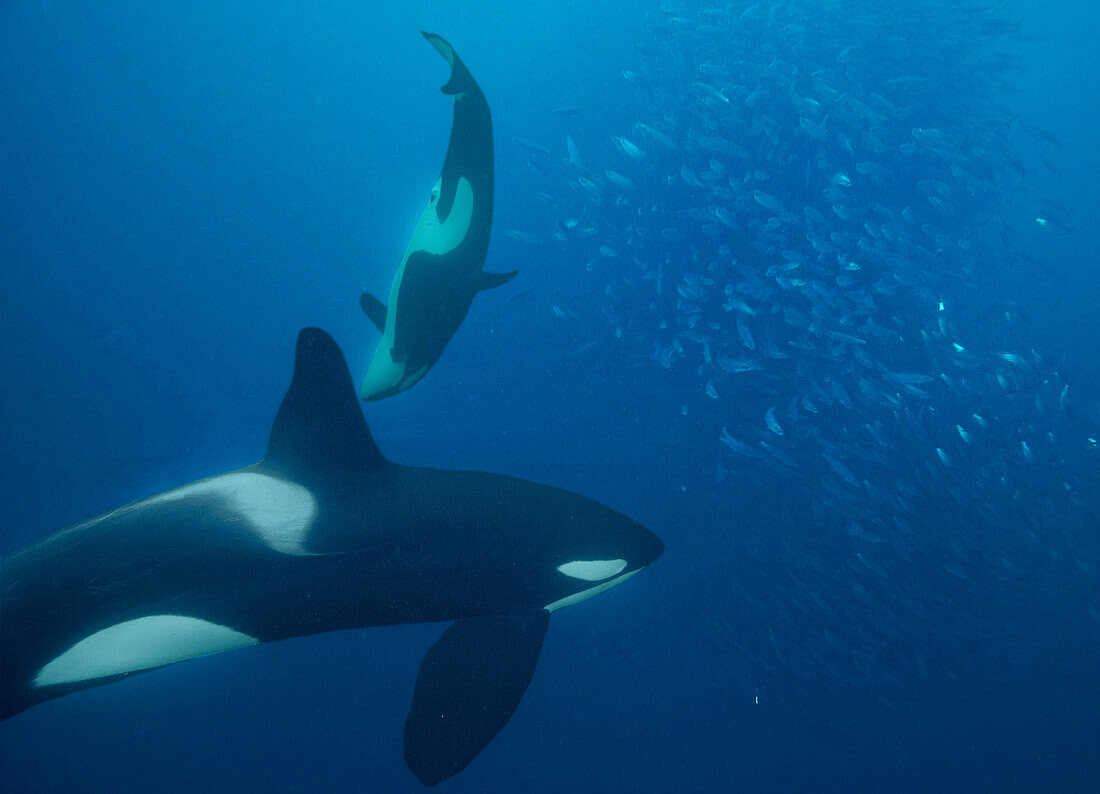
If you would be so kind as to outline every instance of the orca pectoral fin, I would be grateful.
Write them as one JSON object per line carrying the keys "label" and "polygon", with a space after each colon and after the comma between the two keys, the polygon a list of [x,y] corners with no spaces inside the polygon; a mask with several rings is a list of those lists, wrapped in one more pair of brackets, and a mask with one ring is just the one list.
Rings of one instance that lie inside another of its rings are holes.
{"label": "orca pectoral fin", "polygon": [[404,736],[405,760],[410,769],[425,786],[432,786],[464,769],[505,725],[513,714],[528,686],[536,666],[550,615],[544,609],[526,613],[465,619],[453,623],[427,652],[418,674],[413,701],[406,723]]}
{"label": "orca pectoral fin", "polygon": [[364,313],[379,330],[384,333],[386,324],[387,308],[384,304],[372,295],[368,293],[363,293],[360,298],[360,305]]}
{"label": "orca pectoral fin", "polygon": [[513,271],[506,273],[497,273],[479,272],[477,288],[479,291],[490,289],[501,286],[509,281],[517,275],[518,271]]}

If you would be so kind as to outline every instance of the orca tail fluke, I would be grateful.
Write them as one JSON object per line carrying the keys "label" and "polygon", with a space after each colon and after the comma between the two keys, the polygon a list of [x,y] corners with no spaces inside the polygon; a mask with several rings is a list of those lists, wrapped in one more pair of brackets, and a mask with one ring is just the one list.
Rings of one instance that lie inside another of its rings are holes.
{"label": "orca tail fluke", "polygon": [[467,68],[455,52],[453,47],[444,39],[436,34],[421,31],[422,36],[439,52],[452,68],[452,73],[450,79],[441,89],[442,93],[450,95],[458,94],[473,90],[480,91],[476,82]]}

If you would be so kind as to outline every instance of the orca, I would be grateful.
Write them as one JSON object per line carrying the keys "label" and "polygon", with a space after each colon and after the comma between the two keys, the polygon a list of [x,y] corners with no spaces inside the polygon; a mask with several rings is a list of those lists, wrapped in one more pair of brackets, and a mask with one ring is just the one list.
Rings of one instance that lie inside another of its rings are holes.
{"label": "orca", "polygon": [[274,420],[266,455],[256,464],[150,496],[52,534],[0,558],[0,718],[5,719],[46,700],[206,654],[327,631],[412,622],[453,621],[427,653],[418,674],[404,735],[406,763],[423,784],[431,786],[465,768],[509,720],[531,680],[551,613],[620,584],[654,561],[664,551],[662,541],[644,526],[588,498],[562,489],[497,474],[409,467],[388,460],[376,446],[361,411],[343,354],[327,332],[309,327],[299,333],[293,378]]}
{"label": "orca", "polygon": [[479,86],[449,43],[433,33],[421,33],[452,67],[451,75],[441,92],[454,96],[452,131],[443,167],[406,249],[391,286],[388,306],[372,295],[364,293],[359,301],[364,312],[382,334],[361,385],[361,398],[375,401],[405,391],[420,381],[438,359],[464,319],[477,292],[503,285],[517,273],[486,273],[482,269],[489,243],[493,204],[494,177],[492,127],[489,106]]}

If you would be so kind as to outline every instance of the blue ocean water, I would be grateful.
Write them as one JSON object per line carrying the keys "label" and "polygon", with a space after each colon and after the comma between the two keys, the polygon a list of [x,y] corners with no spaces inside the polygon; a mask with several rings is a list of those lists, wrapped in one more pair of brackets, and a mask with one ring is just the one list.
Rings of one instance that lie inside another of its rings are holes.
{"label": "blue ocean water", "polygon": [[[1100,783],[1100,577],[1100,367],[1095,356],[1098,241],[1097,15],[1088,3],[809,2],[448,4],[423,1],[392,8],[373,3],[7,3],[0,10],[0,260],[3,268],[0,553],[135,498],[259,459],[291,372],[296,331],[317,324],[335,335],[358,379],[378,339],[357,305],[362,290],[384,295],[443,158],[452,116],[444,65],[417,31],[444,34],[477,77],[493,108],[497,176],[494,233],[485,269],[521,272],[509,285],[481,294],[439,363],[415,389],[363,409],[382,450],[404,464],[501,472],[573,489],[633,516],[663,537],[665,556],[621,588],[554,614],[535,677],[514,718],[469,768],[441,786],[458,790],[1091,791]],[[0,786],[11,791],[419,790],[402,759],[402,727],[420,660],[443,626],[421,624],[321,635],[206,657],[45,703],[0,726]]]}

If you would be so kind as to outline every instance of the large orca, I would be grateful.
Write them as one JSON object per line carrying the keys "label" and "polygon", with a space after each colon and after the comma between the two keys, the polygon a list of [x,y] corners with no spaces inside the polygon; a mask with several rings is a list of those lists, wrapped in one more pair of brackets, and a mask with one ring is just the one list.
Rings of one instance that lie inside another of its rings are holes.
{"label": "large orca", "polygon": [[254,465],[157,494],[57,532],[0,559],[0,717],[7,718],[41,701],[205,654],[317,632],[406,622],[454,621],[426,655],[418,675],[405,730],[405,758],[422,783],[431,786],[463,769],[507,722],[531,680],[551,612],[618,585],[657,558],[664,546],[652,532],[619,513],[569,491],[497,474],[407,467],[387,460],[375,444],[362,415],[343,355],[325,331],[305,328],[299,335],[293,379],[275,418],[266,455]]}
{"label": "large orca", "polygon": [[482,269],[489,243],[494,186],[492,126],[488,104],[479,86],[449,43],[435,34],[421,33],[451,65],[452,73],[442,92],[455,96],[451,135],[441,175],[436,182],[392,282],[388,307],[369,293],[361,295],[361,308],[383,334],[361,384],[361,398],[375,400],[399,393],[415,385],[436,362],[466,316],[476,292],[504,284],[517,273],[486,273]]}

